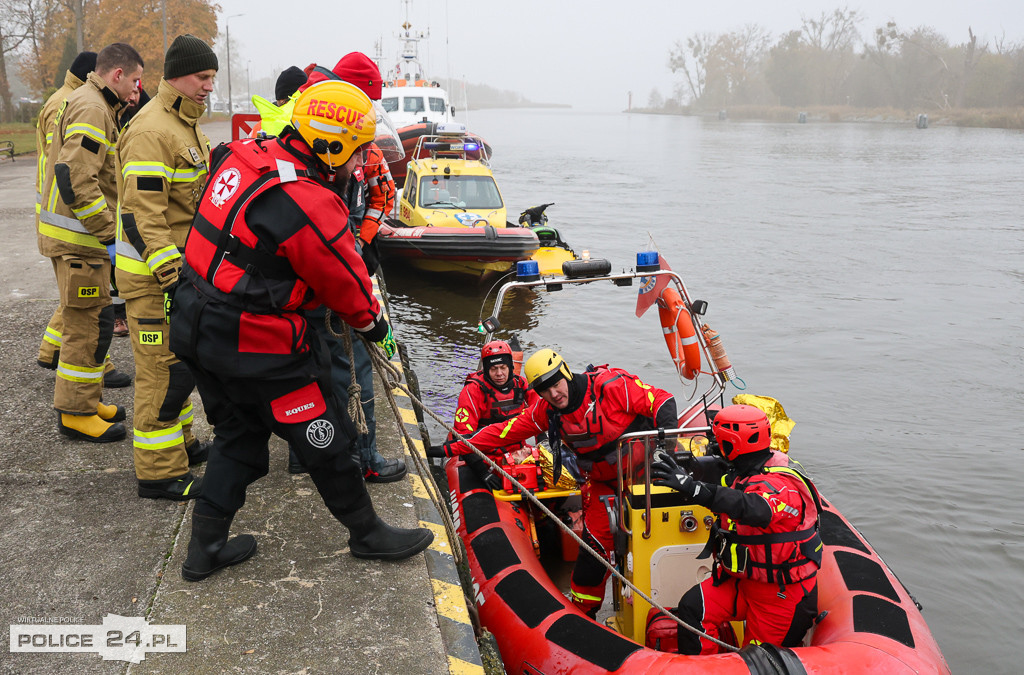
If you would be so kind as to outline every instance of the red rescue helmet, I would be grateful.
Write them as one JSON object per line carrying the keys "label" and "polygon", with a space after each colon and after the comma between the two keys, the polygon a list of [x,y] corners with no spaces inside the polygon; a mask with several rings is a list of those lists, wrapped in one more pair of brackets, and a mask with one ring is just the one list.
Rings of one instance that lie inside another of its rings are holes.
{"label": "red rescue helmet", "polygon": [[511,347],[507,342],[499,340],[496,340],[486,343],[481,350],[481,360],[485,374],[491,366],[503,363],[508,366],[511,372],[513,365],[513,353]]}
{"label": "red rescue helmet", "polygon": [[723,455],[728,461],[734,461],[738,456],[761,451],[769,448],[771,441],[771,428],[766,414],[756,407],[747,405],[730,405],[718,412],[712,423],[713,432]]}

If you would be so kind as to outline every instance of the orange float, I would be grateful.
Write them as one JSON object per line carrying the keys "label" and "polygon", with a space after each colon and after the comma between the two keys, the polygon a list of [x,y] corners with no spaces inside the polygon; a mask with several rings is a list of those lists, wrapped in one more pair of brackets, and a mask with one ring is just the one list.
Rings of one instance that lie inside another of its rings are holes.
{"label": "orange float", "polygon": [[694,379],[700,373],[701,363],[701,353],[695,327],[680,295],[673,287],[667,286],[662,291],[657,301],[660,319],[669,352],[680,376],[688,380]]}

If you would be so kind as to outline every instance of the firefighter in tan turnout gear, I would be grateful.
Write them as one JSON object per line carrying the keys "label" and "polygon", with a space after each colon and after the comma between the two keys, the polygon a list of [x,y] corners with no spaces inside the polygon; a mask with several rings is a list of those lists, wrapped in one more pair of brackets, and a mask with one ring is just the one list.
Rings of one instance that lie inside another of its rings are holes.
{"label": "firefighter in tan turnout gear", "polygon": [[86,83],[70,94],[57,113],[44,181],[38,235],[39,251],[52,260],[58,284],[63,327],[54,396],[60,432],[71,437],[98,442],[118,441],[125,436],[123,408],[101,403],[104,363],[112,335],[114,317],[110,294],[110,272],[115,252],[115,211],[117,200],[114,148],[118,135],[116,114],[138,87],[144,63],[135,49],[124,43],[112,43],[99,52],[95,71],[88,76]]}
{"label": "firefighter in tan turnout gear", "polygon": [[[36,227],[38,233],[39,217],[44,189],[43,183],[48,165],[48,154],[53,138],[54,121],[61,107],[70,94],[84,84],[89,74],[95,70],[97,53],[89,51],[84,51],[78,54],[65,74],[64,84],[48,98],[39,112],[36,133],[37,161]],[[63,333],[63,321],[61,307],[59,303],[44,332],[36,362],[42,367],[53,371],[57,368]],[[125,387],[131,385],[131,379],[127,374],[116,371],[108,356],[105,361],[103,380],[103,387]]]}
{"label": "firefighter in tan turnout gear", "polygon": [[166,53],[164,72],[156,97],[137,113],[121,136],[117,146],[118,191],[120,196],[116,272],[118,290],[125,299],[136,369],[133,423],[134,462],[140,497],[183,500],[195,497],[200,485],[188,468],[205,460],[209,450],[192,435],[193,407],[189,397],[196,383],[188,368],[169,350],[169,326],[165,311],[165,293],[178,283],[184,245],[207,178],[210,141],[198,126],[219,65],[215,54],[206,43],[191,34],[176,37]]}

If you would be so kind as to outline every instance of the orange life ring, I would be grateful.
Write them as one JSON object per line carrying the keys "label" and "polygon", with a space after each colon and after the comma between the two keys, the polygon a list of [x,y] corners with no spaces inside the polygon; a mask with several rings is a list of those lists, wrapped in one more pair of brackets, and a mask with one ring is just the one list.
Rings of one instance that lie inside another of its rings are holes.
{"label": "orange life ring", "polygon": [[700,371],[701,365],[700,347],[692,319],[679,293],[672,286],[667,286],[662,291],[658,299],[659,316],[667,346],[678,373],[687,380],[694,379]]}

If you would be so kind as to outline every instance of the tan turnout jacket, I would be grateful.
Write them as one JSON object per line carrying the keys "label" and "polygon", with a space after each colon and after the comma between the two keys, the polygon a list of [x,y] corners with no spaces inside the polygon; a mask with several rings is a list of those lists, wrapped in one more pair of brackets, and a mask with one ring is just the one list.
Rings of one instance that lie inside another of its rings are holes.
{"label": "tan turnout jacket", "polygon": [[116,278],[120,296],[128,298],[157,293],[176,282],[182,263],[181,255],[199,199],[207,179],[210,142],[197,123],[206,108],[184,96],[162,78],[156,97],[144,106],[130,122],[117,145],[117,175],[120,200],[119,207]]}
{"label": "tan turnout jacket", "polygon": [[48,257],[74,255],[90,258],[107,257],[106,245],[115,241],[115,210],[117,199],[117,184],[114,162],[114,147],[118,137],[116,115],[122,106],[117,96],[95,72],[89,75],[85,84],[71,93],[60,107],[54,121],[52,141],[44,178],[38,241],[40,253]]}
{"label": "tan turnout jacket", "polygon": [[67,97],[85,83],[69,70],[65,74],[64,84],[51,95],[44,104],[38,116],[36,135],[37,157],[37,175],[36,222],[38,227],[38,216],[40,212],[48,152],[53,138],[53,123],[59,109]]}

